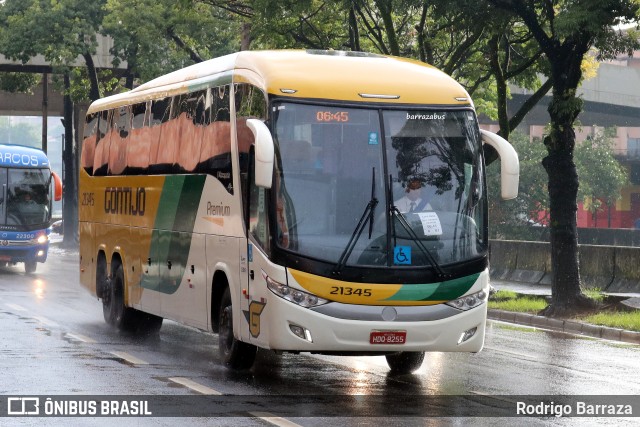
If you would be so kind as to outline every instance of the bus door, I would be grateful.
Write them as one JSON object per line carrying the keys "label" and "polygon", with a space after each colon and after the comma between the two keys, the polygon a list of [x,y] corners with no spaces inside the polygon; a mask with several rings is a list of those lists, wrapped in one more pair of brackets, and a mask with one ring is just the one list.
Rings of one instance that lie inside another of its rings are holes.
{"label": "bus door", "polygon": [[251,343],[264,346],[269,342],[268,328],[263,328],[262,323],[264,318],[263,314],[267,306],[270,292],[267,288],[263,274],[271,274],[267,257],[270,250],[269,244],[268,197],[268,189],[257,187],[253,181],[249,185],[249,230],[250,236],[247,242],[247,250],[246,254],[248,270],[243,276],[248,278],[248,284],[247,289],[249,298],[244,298],[248,305],[245,316],[248,325]]}

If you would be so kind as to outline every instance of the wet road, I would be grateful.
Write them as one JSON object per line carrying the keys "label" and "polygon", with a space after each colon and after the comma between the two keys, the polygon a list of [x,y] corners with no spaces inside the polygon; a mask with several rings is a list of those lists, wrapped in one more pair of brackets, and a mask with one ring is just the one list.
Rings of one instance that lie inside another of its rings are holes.
{"label": "wet road", "polygon": [[[257,364],[250,372],[233,373],[219,363],[216,336],[166,321],[158,337],[143,340],[112,330],[103,321],[101,304],[78,285],[77,254],[53,248],[48,263],[39,265],[36,275],[25,275],[22,266],[0,268],[0,395],[165,395],[188,396],[212,395],[273,396],[335,396],[336,404],[344,404],[344,396],[375,395],[404,397],[454,395],[640,395],[640,347],[555,333],[489,321],[484,351],[478,354],[438,353],[428,354],[421,369],[413,375],[390,376],[384,357],[338,357],[286,354],[278,356],[260,351]],[[460,425],[467,421],[455,418],[368,418],[306,417],[301,413],[296,417],[270,418],[268,413],[229,418],[127,418],[127,425],[300,425],[305,426],[350,425]],[[502,419],[500,424],[555,425],[573,425],[578,419],[540,418]],[[631,418],[579,419],[580,425],[631,425]],[[113,425],[114,418],[83,418],[81,425]],[[43,425],[37,418],[12,418],[10,425]],[[69,418],[48,418],[46,425],[69,425]],[[496,419],[475,417],[473,424],[495,425]]]}

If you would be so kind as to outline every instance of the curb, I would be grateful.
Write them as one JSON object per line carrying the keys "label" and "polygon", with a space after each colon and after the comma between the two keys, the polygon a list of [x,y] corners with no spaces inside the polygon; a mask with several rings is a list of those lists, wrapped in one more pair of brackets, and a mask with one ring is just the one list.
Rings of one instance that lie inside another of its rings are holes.
{"label": "curb", "polygon": [[635,344],[640,344],[640,332],[630,331],[626,330],[595,325],[569,320],[557,319],[525,313],[520,313],[494,309],[488,309],[488,319],[496,320],[528,326],[579,335],[587,336],[609,340]]}

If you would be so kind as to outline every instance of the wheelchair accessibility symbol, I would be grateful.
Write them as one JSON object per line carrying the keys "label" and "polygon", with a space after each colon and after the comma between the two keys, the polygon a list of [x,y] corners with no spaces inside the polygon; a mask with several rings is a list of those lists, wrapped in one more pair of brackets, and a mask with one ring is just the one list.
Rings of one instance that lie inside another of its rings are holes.
{"label": "wheelchair accessibility symbol", "polygon": [[411,265],[411,246],[395,246],[394,249],[394,264],[399,265]]}

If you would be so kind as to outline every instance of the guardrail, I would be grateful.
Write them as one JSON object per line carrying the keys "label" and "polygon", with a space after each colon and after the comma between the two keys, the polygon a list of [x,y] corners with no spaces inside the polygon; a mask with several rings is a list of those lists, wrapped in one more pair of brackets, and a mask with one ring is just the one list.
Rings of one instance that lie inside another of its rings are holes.
{"label": "guardrail", "polygon": [[[610,293],[640,293],[640,247],[578,245],[580,272],[583,285],[588,288],[598,288]],[[490,240],[490,273],[492,278],[496,279],[537,284],[551,284],[553,275],[551,260],[550,244],[545,242]]]}

